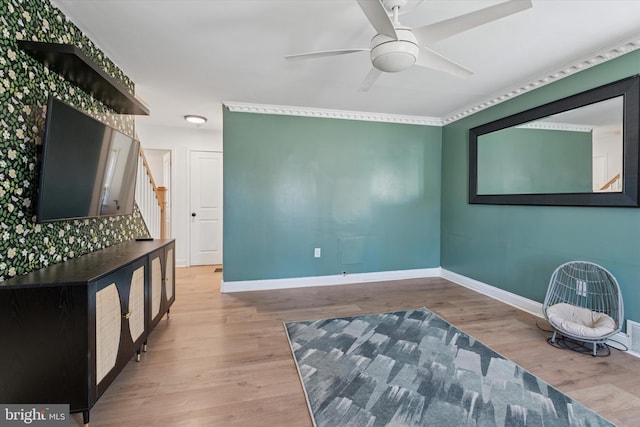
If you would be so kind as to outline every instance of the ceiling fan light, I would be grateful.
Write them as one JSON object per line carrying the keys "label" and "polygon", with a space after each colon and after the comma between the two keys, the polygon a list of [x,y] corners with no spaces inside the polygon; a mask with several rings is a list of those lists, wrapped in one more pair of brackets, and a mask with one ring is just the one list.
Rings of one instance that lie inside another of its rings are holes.
{"label": "ceiling fan light", "polygon": [[184,118],[187,122],[198,125],[203,124],[207,122],[207,118],[203,116],[195,115],[185,115]]}
{"label": "ceiling fan light", "polygon": [[384,53],[376,56],[372,61],[373,65],[378,69],[385,72],[399,72],[407,69],[414,65],[417,58],[409,53],[396,51],[394,52]]}
{"label": "ceiling fan light", "polygon": [[408,69],[416,63],[419,52],[419,47],[411,31],[403,28],[397,28],[399,40],[394,39],[383,34],[379,34],[374,37],[371,42],[371,61],[373,66],[378,69],[385,72],[398,72]]}

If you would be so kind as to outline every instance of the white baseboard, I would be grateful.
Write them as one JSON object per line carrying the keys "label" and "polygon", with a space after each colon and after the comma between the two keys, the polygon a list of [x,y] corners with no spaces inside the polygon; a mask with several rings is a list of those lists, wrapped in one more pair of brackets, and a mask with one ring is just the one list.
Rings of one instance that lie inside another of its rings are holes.
{"label": "white baseboard", "polygon": [[432,268],[364,273],[357,273],[342,275],[336,275],[275,279],[240,281],[221,282],[221,292],[225,293],[264,290],[283,289],[307,287],[357,284],[362,283],[384,281],[409,279],[435,277],[441,277],[441,268]]}
{"label": "white baseboard", "polygon": [[505,303],[527,312],[543,319],[542,304],[524,297],[512,293],[495,287],[468,277],[450,271],[445,269],[441,269],[442,272],[441,277],[455,283],[473,290],[480,293],[491,297]]}
{"label": "white baseboard", "polygon": [[[445,269],[441,269],[442,272],[441,277],[460,285],[493,298],[541,318],[544,318],[543,309],[543,305],[537,302],[476,280],[450,271]],[[607,344],[619,350],[624,351],[629,348],[628,337],[624,332],[619,332],[607,340]],[[625,352],[640,358],[640,354],[629,351]]]}
{"label": "white baseboard", "polygon": [[632,355],[640,358],[640,354],[629,350],[630,346],[629,339],[628,335],[622,332],[618,332],[618,333],[609,338],[606,342],[606,344],[619,350],[623,351]]}
{"label": "white baseboard", "polygon": [[[433,277],[440,277],[500,301],[536,316],[544,319],[541,303],[529,299],[448,270],[438,267],[433,268],[365,273],[278,279],[221,282],[221,292],[225,293],[251,291],[295,288],[321,286],[345,285],[372,282]],[[625,351],[624,346],[629,347],[628,337],[624,332],[619,332],[607,341],[609,345],[620,350]],[[625,352],[639,358],[640,354],[630,351]]]}

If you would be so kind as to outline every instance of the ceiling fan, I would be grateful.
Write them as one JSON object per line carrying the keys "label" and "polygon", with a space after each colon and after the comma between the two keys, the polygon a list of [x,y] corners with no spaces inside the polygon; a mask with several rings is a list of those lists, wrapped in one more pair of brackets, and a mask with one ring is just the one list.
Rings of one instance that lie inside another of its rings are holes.
{"label": "ceiling fan", "polygon": [[365,51],[370,52],[372,67],[359,88],[366,92],[383,72],[397,72],[405,70],[415,65],[445,72],[463,78],[472,75],[471,71],[427,47],[432,43],[532,7],[531,0],[511,0],[472,12],[445,20],[412,29],[399,23],[399,16],[403,8],[407,6],[408,0],[356,0],[377,33],[371,40],[369,48],[342,49],[295,54],[286,56],[287,60],[307,59],[355,53]]}

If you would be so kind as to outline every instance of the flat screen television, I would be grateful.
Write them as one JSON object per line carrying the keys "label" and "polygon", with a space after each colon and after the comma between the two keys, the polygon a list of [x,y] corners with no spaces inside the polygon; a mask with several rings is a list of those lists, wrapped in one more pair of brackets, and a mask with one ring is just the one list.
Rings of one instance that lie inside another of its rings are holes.
{"label": "flat screen television", "polygon": [[132,214],[134,207],[135,188],[139,150],[139,142],[117,130],[108,126],[50,95],[48,102],[40,171],[40,177],[36,221],[40,223],[63,220]]}

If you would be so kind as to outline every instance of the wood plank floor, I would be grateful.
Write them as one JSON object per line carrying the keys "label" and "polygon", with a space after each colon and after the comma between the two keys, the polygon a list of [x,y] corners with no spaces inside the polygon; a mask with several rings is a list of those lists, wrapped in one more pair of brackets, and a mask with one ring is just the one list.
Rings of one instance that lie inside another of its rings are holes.
{"label": "wood plank floor", "polygon": [[[637,426],[640,419],[640,359],[613,349],[610,357],[598,358],[553,348],[546,343],[547,334],[536,328],[536,317],[440,278],[382,283],[226,294],[219,292],[221,273],[214,273],[214,266],[178,268],[176,274],[177,297],[169,319],[163,319],[149,338],[149,350],[138,364],[132,360],[91,410],[91,426],[312,426],[302,390],[284,331],[282,322],[426,307],[619,426]],[[81,416],[73,414],[75,425],[81,425]]]}

